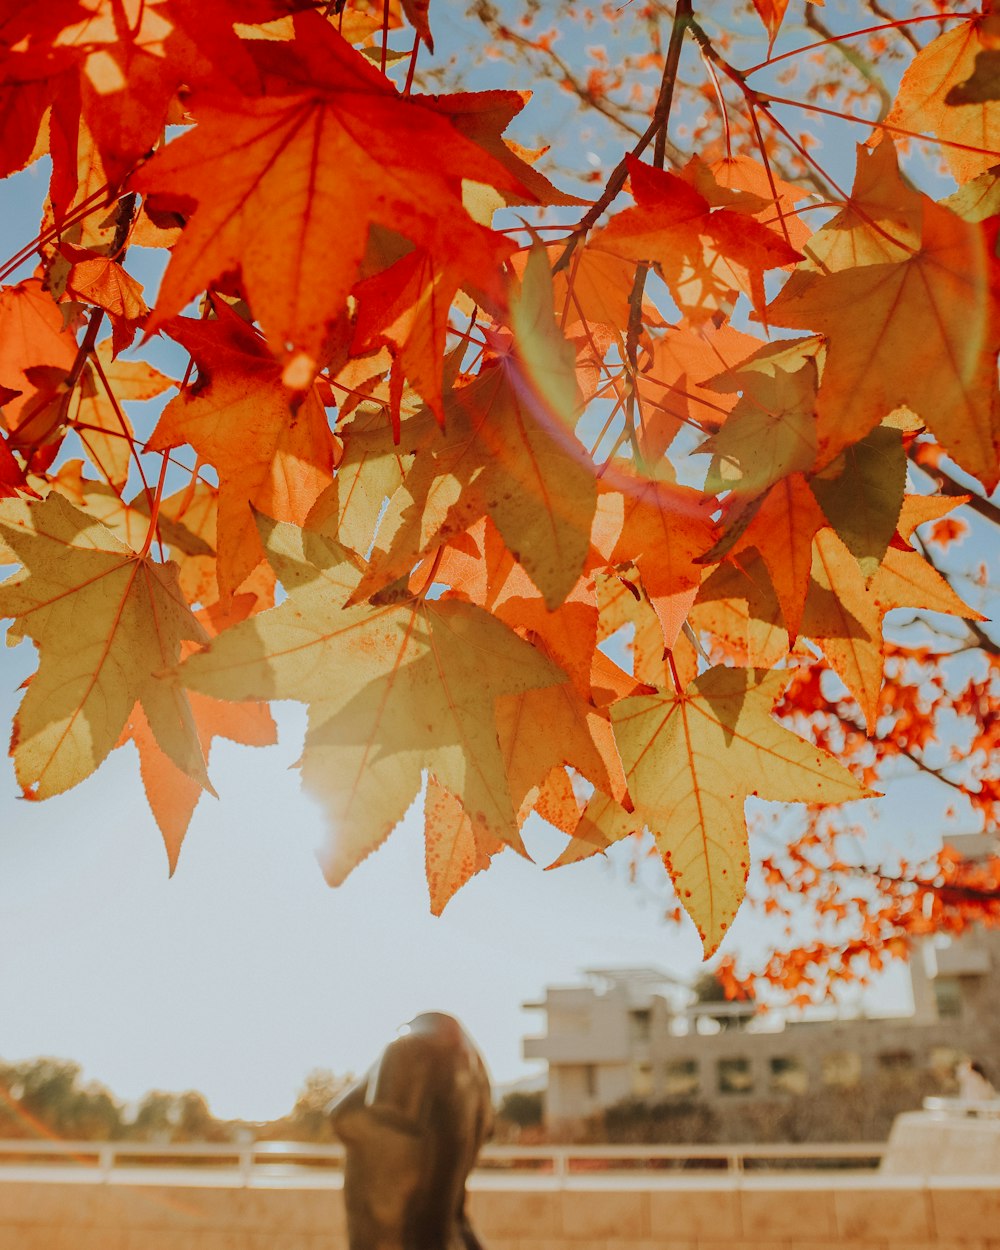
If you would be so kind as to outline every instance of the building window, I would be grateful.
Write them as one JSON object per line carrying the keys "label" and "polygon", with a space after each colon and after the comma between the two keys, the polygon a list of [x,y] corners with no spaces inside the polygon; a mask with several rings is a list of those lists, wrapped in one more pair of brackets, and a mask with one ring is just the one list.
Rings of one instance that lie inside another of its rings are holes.
{"label": "building window", "polygon": [[806,1093],[809,1085],[807,1070],[803,1062],[797,1057],[773,1057],[769,1060],[770,1080],[769,1084],[771,1093],[798,1095]]}
{"label": "building window", "polygon": [[694,1060],[677,1060],[666,1063],[663,1068],[663,1087],[664,1095],[668,1097],[689,1097],[696,1096],[700,1091],[700,1085],[698,1063]]}
{"label": "building window", "polygon": [[753,1081],[750,1060],[746,1058],[730,1058],[718,1060],[718,1087],[720,1094],[746,1094],[753,1092]]}
{"label": "building window", "polygon": [[633,1042],[646,1043],[650,1041],[651,1027],[651,1011],[647,1009],[637,1009],[629,1012],[630,1030],[630,1037]]}
{"label": "building window", "polygon": [[955,1019],[960,1017],[962,1013],[962,997],[960,983],[958,977],[937,977],[933,983],[937,1014],[940,1019]]}
{"label": "building window", "polygon": [[878,1065],[880,1073],[889,1077],[898,1078],[910,1074],[915,1068],[914,1056],[912,1052],[904,1049],[897,1049],[883,1052],[878,1055]]}
{"label": "building window", "polygon": [[648,1099],[652,1093],[652,1067],[647,1063],[639,1063],[632,1066],[632,1095],[637,1098]]}
{"label": "building window", "polygon": [[861,1060],[859,1054],[852,1052],[842,1051],[826,1053],[822,1059],[822,1081],[825,1086],[839,1088],[849,1088],[857,1085],[861,1078]]}
{"label": "building window", "polygon": [[584,1083],[587,1096],[591,1098],[595,1097],[597,1093],[597,1072],[596,1065],[592,1064],[584,1065]]}

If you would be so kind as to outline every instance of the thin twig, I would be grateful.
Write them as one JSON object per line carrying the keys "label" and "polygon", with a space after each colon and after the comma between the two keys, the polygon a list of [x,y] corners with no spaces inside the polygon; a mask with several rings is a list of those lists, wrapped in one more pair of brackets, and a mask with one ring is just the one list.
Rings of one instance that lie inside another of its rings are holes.
{"label": "thin twig", "polygon": [[[640,156],[655,138],[662,147],[658,169],[663,167],[666,144],[666,134],[683,37],[692,20],[691,0],[678,0],[659,94],[651,122],[629,154],[633,158]],[[628,175],[628,157],[623,157],[613,171],[602,193],[574,229],[561,255],[553,267],[554,275],[565,267],[578,243],[597,221],[623,188]],[[657,139],[662,130],[663,140]]]}
{"label": "thin twig", "polygon": [[[638,345],[642,327],[642,301],[649,265],[646,261],[637,265],[630,298],[630,310],[626,338],[627,379],[626,383],[625,428],[637,468],[643,468],[644,456],[638,435],[635,418],[638,389]],[[673,22],[654,118],[659,120],[659,128],[655,136],[653,155],[653,167],[662,170],[665,164],[666,136],[672,106],[684,36],[692,19],[691,0],[678,0]]]}
{"label": "thin twig", "polygon": [[882,120],[891,110],[893,98],[871,61],[856,49],[835,36],[816,14],[812,6],[807,6],[805,21],[807,26],[828,41],[836,50],[869,84],[879,96],[880,104],[878,120]]}

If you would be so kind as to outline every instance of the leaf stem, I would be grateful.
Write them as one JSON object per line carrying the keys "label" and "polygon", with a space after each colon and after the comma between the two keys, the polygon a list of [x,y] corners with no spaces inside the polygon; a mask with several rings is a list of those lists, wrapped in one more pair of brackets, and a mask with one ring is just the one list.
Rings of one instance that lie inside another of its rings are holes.
{"label": "leaf stem", "polygon": [[673,684],[678,695],[683,693],[684,688],[679,676],[672,649],[666,650],[666,657]]}
{"label": "leaf stem", "polygon": [[971,19],[982,15],[976,11],[968,12],[938,13],[894,20],[836,35],[793,49],[754,65],[744,71],[747,76],[792,57],[845,40],[888,30],[895,30],[902,34],[903,28],[910,25],[930,21],[957,20]]}
{"label": "leaf stem", "polygon": [[387,64],[389,23],[390,11],[390,0],[384,0],[383,7],[382,36],[382,41],[380,67],[381,73],[385,76]]}
{"label": "leaf stem", "polygon": [[127,421],[96,352],[91,355],[91,365],[99,378],[121,428],[122,435],[128,442],[131,455],[134,459],[146,494],[151,507],[153,502],[152,494],[136,444]]}
{"label": "leaf stem", "polygon": [[161,466],[157,485],[150,512],[150,519],[145,541],[142,550],[138,553],[141,560],[147,557],[158,528],[158,518],[169,459],[168,451],[162,454]]}
{"label": "leaf stem", "polygon": [[88,359],[94,350],[104,315],[103,309],[95,309],[90,318],[85,334],[78,347],[77,353],[72,366],[63,383],[67,390],[71,392],[75,387],[78,380]]}
{"label": "leaf stem", "polygon": [[404,96],[410,96],[413,81],[420,43],[420,35],[416,32],[411,52],[409,64],[403,92]]}
{"label": "leaf stem", "polygon": [[445,546],[443,543],[435,552],[420,590],[416,593],[416,597],[423,599],[433,584],[435,576],[440,565],[444,552]]}

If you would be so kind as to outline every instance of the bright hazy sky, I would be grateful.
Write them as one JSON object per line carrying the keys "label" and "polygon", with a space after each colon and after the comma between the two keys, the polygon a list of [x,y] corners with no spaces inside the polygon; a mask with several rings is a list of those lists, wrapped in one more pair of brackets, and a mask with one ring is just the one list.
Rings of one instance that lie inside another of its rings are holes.
{"label": "bright hazy sky", "polygon": [[[0,895],[0,1054],[10,1060],[46,1053],[74,1059],[126,1099],[151,1088],[201,1088],[218,1115],[269,1118],[289,1109],[308,1069],[324,1065],[339,1072],[363,1070],[404,1021],[421,1010],[442,1009],[458,1014],[483,1049],[495,1079],[506,1080],[528,1070],[520,1059],[520,1036],[542,1022],[519,1008],[551,982],[574,981],[580,967],[645,963],[693,969],[699,954],[693,929],[682,940],[660,923],[657,907],[598,863],[546,875],[507,851],[491,870],[460,893],[439,920],[430,916],[422,871],[422,838],[418,811],[336,892],[326,887],[311,851],[321,834],[321,818],[286,765],[297,756],[304,718],[294,705],[280,706],[282,745],[263,752],[217,744],[211,771],[222,801],[201,800],[175,878],[168,882],[163,848],[143,795],[131,746],[120,751],[90,780],[64,796],[39,804],[13,799],[13,778],[3,781]],[[5,659],[4,684],[7,689],[13,656]]]}
{"label": "bright hazy sky", "polygon": [[[216,742],[210,768],[221,801],[202,797],[173,880],[168,879],[161,839],[146,805],[132,746],[115,753],[97,775],[64,796],[37,805],[18,800],[10,763],[0,760],[0,1056],[11,1061],[44,1054],[73,1059],[127,1100],[151,1088],[202,1090],[217,1115],[268,1119],[288,1110],[311,1067],[360,1072],[413,1013],[434,1008],[456,1013],[481,1045],[496,1081],[506,1081],[530,1071],[520,1058],[520,1038],[541,1026],[541,1017],[520,1011],[522,1002],[540,997],[546,984],[573,982],[587,966],[655,965],[679,974],[696,971],[700,951],[693,926],[671,929],[660,921],[661,901],[626,883],[626,849],[615,867],[599,860],[547,875],[509,852],[459,894],[439,920],[428,913],[419,810],[336,892],[326,887],[312,853],[322,833],[319,812],[302,796],[292,764],[302,747],[303,708],[277,704],[281,745],[260,751]],[[12,251],[35,233],[48,168],[42,163],[0,189],[0,251]],[[901,833],[919,819],[924,851],[934,844],[935,822],[922,815],[927,788],[915,781],[884,825]],[[28,643],[4,655],[0,676],[0,713],[10,722],[18,685],[36,666]],[[527,840],[542,864],[557,855],[564,840],[543,830]],[[740,917],[730,941],[736,947],[755,940],[754,924]]]}
{"label": "bright hazy sky", "polygon": [[[532,1071],[520,1058],[520,1038],[541,1028],[542,1015],[521,1011],[523,1002],[541,997],[547,984],[576,982],[585,967],[651,965],[682,974],[696,972],[701,949],[692,925],[666,927],[657,895],[627,884],[626,847],[616,866],[600,859],[547,874],[507,851],[457,895],[440,919],[430,915],[424,878],[420,808],[337,891],[326,887],[312,852],[322,836],[322,819],[289,767],[300,752],[305,709],[276,703],[280,745],[256,750],[216,741],[210,770],[221,800],[202,796],[172,881],[158,832],[147,807],[132,746],[116,751],[95,776],[65,795],[37,804],[18,799],[9,764],[0,762],[0,1054],[9,1061],[44,1054],[73,1059],[127,1100],[153,1088],[202,1090],[217,1116],[266,1119],[289,1110],[308,1070],[362,1071],[403,1022],[419,1011],[437,1009],[456,1013],[478,1042],[497,1082]],[[1,714],[10,717],[16,683],[34,667],[33,648],[25,644],[3,656]],[[555,858],[565,839],[539,825],[527,842],[541,864]],[[726,943],[730,950],[760,944],[754,919],[741,915]],[[898,1008],[906,1001],[897,975],[881,1005]],[[899,794],[915,812],[923,786],[917,780]]]}

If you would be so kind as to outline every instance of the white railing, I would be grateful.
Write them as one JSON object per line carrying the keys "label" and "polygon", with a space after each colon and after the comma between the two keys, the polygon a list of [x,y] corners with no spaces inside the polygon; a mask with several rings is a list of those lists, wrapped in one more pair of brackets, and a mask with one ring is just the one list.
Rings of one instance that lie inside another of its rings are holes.
{"label": "white railing", "polygon": [[925,1097],[923,1101],[923,1109],[940,1118],[951,1116],[993,1119],[1000,1118],[1000,1098],[984,1100],[973,1100],[956,1097]]}
{"label": "white railing", "polygon": [[[812,1170],[819,1166],[877,1166],[885,1151],[885,1143],[815,1143],[811,1144],[770,1144],[642,1146],[604,1145],[485,1146],[476,1169],[482,1173],[533,1173],[564,1178],[573,1174],[646,1170],[726,1170],[733,1174],[777,1164],[788,1170]],[[113,1173],[153,1166],[167,1168],[227,1165],[236,1169],[245,1185],[257,1174],[274,1173],[274,1168],[297,1169],[322,1167],[339,1173],[345,1160],[343,1146],[279,1141],[216,1143],[154,1143],[0,1139],[0,1178],[8,1166],[96,1167],[101,1179],[108,1180]]]}

